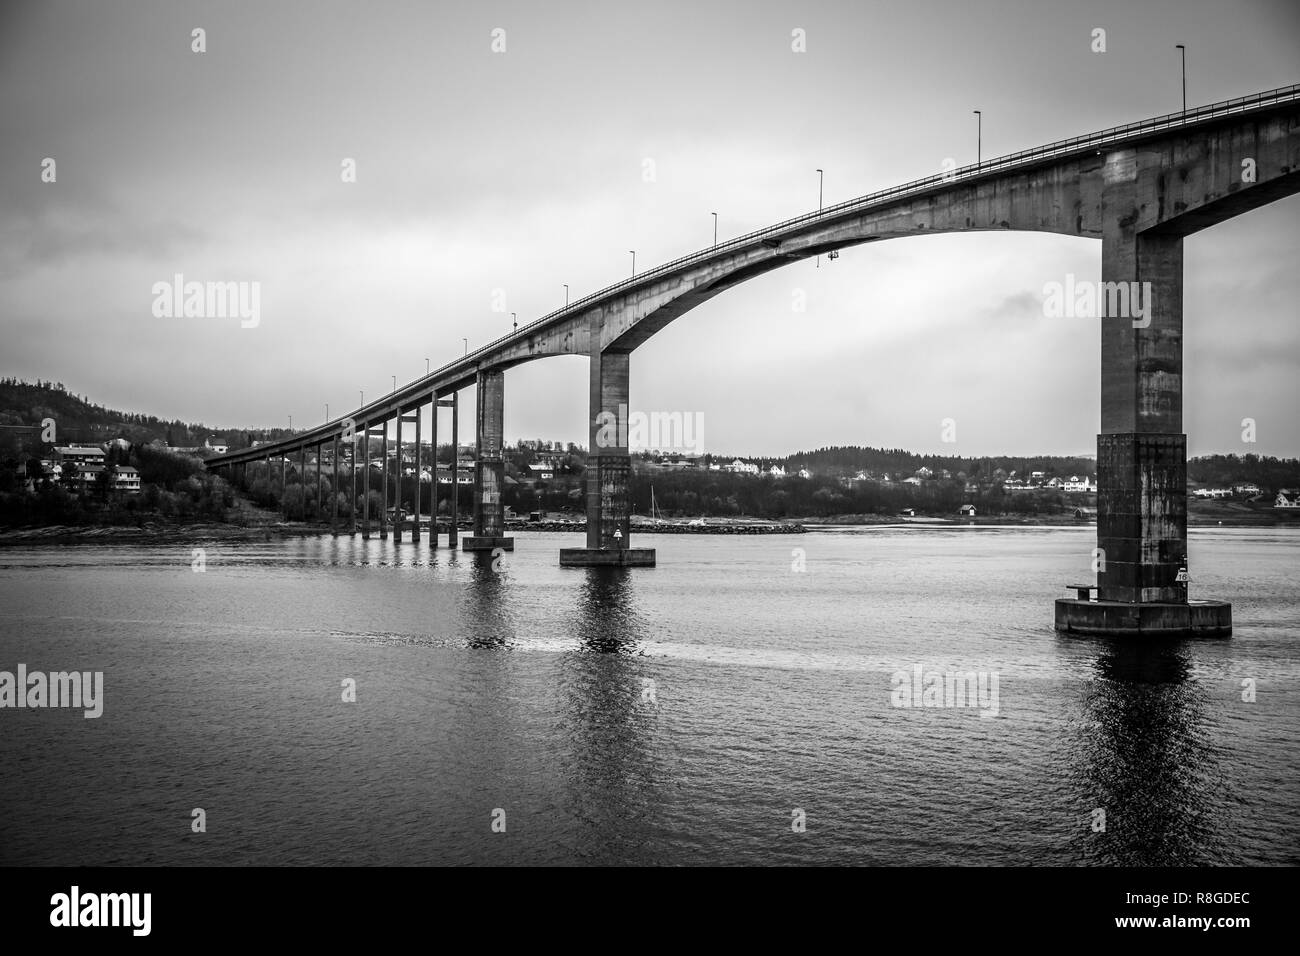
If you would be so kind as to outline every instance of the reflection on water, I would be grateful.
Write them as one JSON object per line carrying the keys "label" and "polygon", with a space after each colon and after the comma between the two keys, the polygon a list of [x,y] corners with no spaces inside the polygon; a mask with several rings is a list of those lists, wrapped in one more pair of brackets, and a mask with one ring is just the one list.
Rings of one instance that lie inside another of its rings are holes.
{"label": "reflection on water", "polygon": [[1141,642],[1104,639],[1072,640],[1067,642],[1084,645],[1092,656],[1094,679],[1082,698],[1083,723],[1077,744],[1080,794],[1105,812],[1105,832],[1090,831],[1077,848],[1089,861],[1110,865],[1180,866],[1226,863],[1219,804],[1225,783],[1208,723],[1206,693],[1194,675],[1190,657],[1198,646],[1184,641],[1145,640]]}
{"label": "reflection on water", "polygon": [[644,636],[642,620],[636,609],[634,570],[622,568],[584,568],[571,625],[577,648],[564,654],[559,670],[561,714],[556,728],[563,742],[562,773],[569,811],[581,822],[572,848],[582,861],[592,863],[648,863],[656,860],[651,832],[658,813],[662,769],[652,746],[659,710],[657,682],[644,661],[635,656]]}
{"label": "reflection on water", "polygon": [[501,556],[495,556],[490,552],[449,552],[451,563],[465,561],[469,566],[469,576],[461,594],[461,620],[467,624],[466,642],[469,647],[483,649],[507,647],[514,643],[516,625],[508,603],[510,580]]}
{"label": "reflection on water", "polygon": [[[501,556],[342,535],[245,544],[209,543],[205,574],[190,572],[190,546],[35,547],[0,551],[0,665],[104,670],[106,705],[102,721],[29,710],[5,714],[0,749],[0,863],[544,863],[1239,864],[1300,862],[1300,675],[1294,650],[1300,625],[1293,597],[1300,537],[1223,534],[1197,562],[1205,589],[1237,599],[1237,632],[1226,642],[1064,640],[1051,630],[1052,599],[1091,557],[1092,532],[1025,529],[925,533],[913,530],[807,535],[807,571],[792,573],[788,539],[661,536],[656,569],[559,569],[560,535],[524,534]],[[1000,712],[891,706],[892,673],[914,667],[1000,674]],[[204,800],[226,824],[203,841],[176,841],[172,823]],[[493,808],[509,810],[509,840],[487,828]],[[1243,676],[1268,689],[1255,704],[1239,700]],[[356,676],[357,703],[339,704],[340,679]],[[792,808],[807,811],[808,832],[791,833]],[[1093,810],[1105,810],[1105,832],[1092,832]]]}

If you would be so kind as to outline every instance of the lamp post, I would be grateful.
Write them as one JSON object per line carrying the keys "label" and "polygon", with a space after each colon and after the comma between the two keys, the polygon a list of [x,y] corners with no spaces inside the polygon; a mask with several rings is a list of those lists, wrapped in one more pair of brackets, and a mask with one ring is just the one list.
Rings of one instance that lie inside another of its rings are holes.
{"label": "lamp post", "polygon": [[1185,57],[1185,45],[1177,43],[1176,48],[1180,50],[1180,54],[1182,63],[1182,111],[1186,113],[1186,80]]}
{"label": "lamp post", "polygon": [[291,433],[293,430],[292,419],[291,413],[288,417],[289,429]]}
{"label": "lamp post", "polygon": [[430,373],[430,359],[426,356],[426,378]]}
{"label": "lamp post", "polygon": [[392,375],[393,385],[392,391],[395,393],[396,387],[396,375]]}
{"label": "lamp post", "polygon": [[977,165],[981,163],[982,143],[982,113],[979,109],[972,112],[977,116]]}
{"label": "lamp post", "polygon": [[636,254],[634,250],[629,250],[632,258],[632,276],[635,276],[635,258]]}
{"label": "lamp post", "polygon": [[468,349],[467,338],[463,336],[463,339],[465,354],[467,357]]}
{"label": "lamp post", "polygon": [[329,404],[325,402],[325,421],[327,422],[330,420],[329,415]]}
{"label": "lamp post", "polygon": [[569,304],[569,285],[564,283],[565,295],[565,306],[567,307]]}
{"label": "lamp post", "polygon": [[715,248],[717,244],[718,216],[717,212],[711,212],[714,222],[714,233],[713,244]]}
{"label": "lamp post", "polygon": [[517,313],[511,312],[512,317],[513,327],[516,331],[518,326],[517,319]]}
{"label": "lamp post", "polygon": [[360,404],[363,408],[365,404],[364,399],[364,390],[359,390],[360,394]]}

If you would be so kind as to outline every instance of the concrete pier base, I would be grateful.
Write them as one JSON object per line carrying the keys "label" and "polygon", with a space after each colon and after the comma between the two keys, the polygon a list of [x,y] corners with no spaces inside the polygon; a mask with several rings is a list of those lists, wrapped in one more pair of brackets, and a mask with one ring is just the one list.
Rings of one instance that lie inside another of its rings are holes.
{"label": "concrete pier base", "polygon": [[512,552],[514,548],[514,537],[500,536],[468,536],[462,539],[462,550],[467,552],[474,551],[492,551],[498,548]]}
{"label": "concrete pier base", "polygon": [[656,549],[645,548],[611,549],[589,548],[562,548],[560,552],[560,567],[596,567],[600,566],[623,567],[654,567],[656,562]]}
{"label": "concrete pier base", "polygon": [[1059,632],[1079,635],[1172,638],[1203,637],[1230,637],[1232,631],[1231,604],[1220,601],[1192,601],[1185,603],[1135,603],[1070,599],[1057,599],[1055,606],[1055,627]]}

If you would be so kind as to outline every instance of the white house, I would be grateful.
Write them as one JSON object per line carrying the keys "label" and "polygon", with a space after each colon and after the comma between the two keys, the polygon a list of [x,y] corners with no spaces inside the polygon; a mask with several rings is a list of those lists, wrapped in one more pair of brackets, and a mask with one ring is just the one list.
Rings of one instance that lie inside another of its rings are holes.
{"label": "white house", "polygon": [[130,466],[119,466],[114,473],[112,488],[116,491],[120,491],[130,494],[135,494],[141,492],[141,479],[137,469]]}
{"label": "white house", "polygon": [[976,516],[976,510],[974,505],[970,504],[963,504],[959,509],[959,515],[966,517],[972,517]]}
{"label": "white house", "polygon": [[758,464],[746,462],[740,459],[736,459],[728,466],[728,470],[734,473],[757,475],[760,471]]}
{"label": "white house", "polygon": [[773,477],[779,477],[781,478],[786,477],[786,472],[784,468],[776,464],[772,464],[768,470],[768,476]]}
{"label": "white house", "polygon": [[809,479],[812,477],[812,473],[806,468],[802,468],[797,472],[798,476],[802,479]]}
{"label": "white house", "polygon": [[205,448],[216,454],[225,455],[228,450],[228,445],[226,441],[222,439],[209,437],[205,442]]}
{"label": "white house", "polygon": [[1069,480],[1065,482],[1063,487],[1066,492],[1086,492],[1090,493],[1096,491],[1096,485],[1093,479],[1089,476],[1084,476],[1081,478],[1077,476],[1072,476]]}
{"label": "white house", "polygon": [[1300,494],[1292,489],[1283,489],[1277,493],[1273,507],[1278,508],[1300,508]]}

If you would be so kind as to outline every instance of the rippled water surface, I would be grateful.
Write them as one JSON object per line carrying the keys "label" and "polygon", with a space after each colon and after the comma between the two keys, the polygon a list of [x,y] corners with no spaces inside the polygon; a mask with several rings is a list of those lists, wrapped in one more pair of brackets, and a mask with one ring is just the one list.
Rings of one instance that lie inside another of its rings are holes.
{"label": "rippled water surface", "polygon": [[[106,702],[100,720],[65,710],[0,709],[0,863],[426,864],[431,863],[1295,864],[1300,861],[1300,534],[1258,529],[1194,530],[1190,541],[1193,595],[1232,600],[1236,633],[1230,640],[1138,643],[1060,638],[1052,629],[1052,601],[1088,573],[1093,529],[899,528],[753,537],[638,535],[637,545],[658,548],[658,568],[608,572],[558,568],[558,548],[573,536],[522,533],[500,562],[416,544],[330,536],[252,544],[9,547],[0,551],[0,670],[103,670]],[[892,674],[914,669],[997,674],[998,707],[891,707]],[[191,546],[206,547],[206,571],[193,572]],[[191,833],[191,811],[205,809],[207,833]],[[347,678],[356,681],[356,703],[341,700]],[[492,832],[494,810],[504,811],[505,833]],[[1244,680],[1254,681],[1255,701],[1242,701]],[[803,810],[806,832],[792,829],[795,809]]]}

